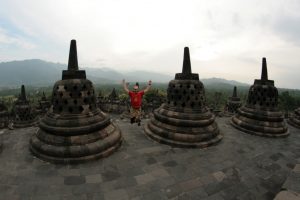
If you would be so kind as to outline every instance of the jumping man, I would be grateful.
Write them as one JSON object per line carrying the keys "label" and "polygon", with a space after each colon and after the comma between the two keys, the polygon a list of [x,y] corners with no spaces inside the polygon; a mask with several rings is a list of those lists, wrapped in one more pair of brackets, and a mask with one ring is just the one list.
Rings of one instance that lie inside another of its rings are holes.
{"label": "jumping man", "polygon": [[152,82],[153,81],[149,80],[148,85],[146,88],[146,89],[139,91],[139,85],[137,82],[133,87],[133,91],[130,91],[128,88],[128,84],[126,84],[124,78],[123,81],[123,86],[125,91],[129,94],[131,101],[130,115],[131,119],[131,123],[137,122],[140,127],[141,117],[141,112],[142,98],[145,92],[149,91]]}

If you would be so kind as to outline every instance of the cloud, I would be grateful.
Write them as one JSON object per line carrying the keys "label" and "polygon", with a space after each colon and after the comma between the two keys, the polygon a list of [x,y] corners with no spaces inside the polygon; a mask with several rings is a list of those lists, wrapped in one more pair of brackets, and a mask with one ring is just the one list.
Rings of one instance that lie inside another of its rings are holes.
{"label": "cloud", "polygon": [[295,45],[300,46],[300,40],[299,36],[300,34],[300,25],[299,27],[300,21],[300,15],[298,16],[283,16],[280,18],[278,20],[275,24],[274,27],[275,31],[279,34],[279,36],[288,42]]}
{"label": "cloud", "polygon": [[19,36],[11,36],[11,35],[7,33],[7,31],[0,27],[0,45],[13,45],[17,47],[15,48],[21,48],[25,50],[30,50],[35,48],[36,47],[35,44],[34,44],[30,42],[24,38]]}
{"label": "cloud", "polygon": [[[9,29],[0,30],[0,45],[5,43],[6,53],[6,58],[18,59],[25,58],[38,58],[56,62],[67,62],[69,42],[72,38],[77,39],[79,62],[80,66],[99,67],[111,67],[118,70],[150,69],[157,72],[163,72],[172,75],[181,70],[183,49],[184,46],[189,46],[193,65],[193,71],[199,73],[201,78],[215,76],[251,83],[259,76],[261,58],[265,56],[270,62],[269,71],[282,87],[297,87],[294,82],[289,81],[289,73],[281,73],[282,65],[287,70],[293,70],[299,73],[299,69],[295,67],[300,65],[298,57],[295,52],[299,52],[299,36],[300,4],[298,0],[244,0],[211,1],[203,0],[128,0],[124,1],[120,0],[109,1],[101,0],[90,0],[86,1],[78,0],[1,0],[0,18],[8,22],[19,31],[18,37],[12,35]],[[298,86],[300,81],[296,80]]]}

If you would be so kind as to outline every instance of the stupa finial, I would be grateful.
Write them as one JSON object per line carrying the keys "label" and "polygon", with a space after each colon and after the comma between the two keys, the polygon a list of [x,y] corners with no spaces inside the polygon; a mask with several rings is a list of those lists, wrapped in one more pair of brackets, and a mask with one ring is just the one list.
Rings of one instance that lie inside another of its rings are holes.
{"label": "stupa finial", "polygon": [[190,48],[186,47],[184,49],[184,57],[183,61],[182,74],[190,74],[192,73],[191,68],[190,56],[189,49]]}
{"label": "stupa finial", "polygon": [[76,71],[78,70],[78,66],[77,51],[76,40],[72,39],[74,40],[71,40],[70,46],[69,57],[68,66],[68,70]]}
{"label": "stupa finial", "polygon": [[262,62],[262,67],[261,80],[268,80],[268,79],[267,64],[266,59],[267,58],[263,57]]}
{"label": "stupa finial", "polygon": [[21,92],[20,99],[26,101],[26,96],[25,87],[23,84],[21,87]]}
{"label": "stupa finial", "polygon": [[199,75],[195,73],[196,74],[192,73],[191,67],[190,56],[189,49],[190,48],[186,47],[184,49],[184,57],[183,61],[182,72],[180,73],[176,73],[175,78],[175,80],[199,80]]}
{"label": "stupa finial", "polygon": [[77,53],[77,49],[76,40],[72,39],[74,40],[71,40],[69,54],[68,68],[67,70],[63,70],[62,78],[63,80],[68,79],[86,79],[86,75],[84,70],[79,70],[78,63]]}
{"label": "stupa finial", "polygon": [[237,97],[237,88],[238,87],[234,86],[233,94],[232,97]]}

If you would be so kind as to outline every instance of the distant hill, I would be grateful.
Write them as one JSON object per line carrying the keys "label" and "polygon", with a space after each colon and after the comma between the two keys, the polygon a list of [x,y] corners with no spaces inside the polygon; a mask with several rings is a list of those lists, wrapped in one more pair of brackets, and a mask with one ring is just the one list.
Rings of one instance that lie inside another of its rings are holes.
{"label": "distant hill", "polygon": [[233,80],[227,80],[222,78],[218,78],[212,77],[214,78],[202,79],[200,80],[206,85],[220,85],[225,84],[229,85],[242,86],[244,87],[245,86],[249,87],[251,85],[244,83],[243,83]]}
{"label": "distant hill", "polygon": [[[61,79],[62,71],[68,67],[64,64],[49,62],[37,59],[28,60],[5,62],[0,63],[0,98],[3,96],[16,95],[20,93],[20,86],[25,83],[27,94],[32,96],[44,90],[49,96],[51,94],[53,85],[56,81]],[[88,80],[89,79],[93,82],[97,91],[101,90],[107,94],[111,92],[112,88],[116,88],[119,92],[123,91],[121,84],[121,80],[125,78],[127,82],[131,82],[130,89],[137,80],[143,89],[146,85],[146,81],[151,79],[153,82],[153,88],[161,89],[161,90],[166,91],[170,80],[174,79],[175,74],[171,75],[159,74],[161,73],[138,70],[140,71],[121,72],[108,68],[79,68],[85,69]],[[204,79],[200,78],[204,85],[207,97],[213,99],[213,95],[217,92],[221,92],[227,95],[231,95],[233,90],[233,86],[237,86],[238,94],[245,99],[248,93],[250,85],[232,80],[228,80],[221,78],[210,78]],[[300,90],[292,89],[278,88],[280,94],[281,92],[287,91],[294,97],[300,98]]]}
{"label": "distant hill", "polygon": [[[52,86],[54,82],[61,79],[62,70],[66,69],[68,67],[64,64],[48,62],[42,60],[36,59],[32,59],[30,60],[4,62],[0,63],[0,88],[18,88],[22,83],[28,86],[41,87]],[[154,83],[167,83],[171,80],[174,79],[174,75],[171,76],[154,72],[144,71],[141,70],[137,71],[124,72],[122,73],[117,71],[110,68],[81,68],[86,70],[87,78],[94,82],[96,84],[119,84],[123,78],[130,82],[145,82],[151,79]],[[233,85],[240,86],[248,86],[247,84],[241,83],[236,81],[219,78],[211,78],[209,79],[201,79],[205,86],[212,87],[219,87],[232,88]]]}
{"label": "distant hill", "polygon": [[57,63],[46,62],[38,59],[33,60],[15,61],[8,62],[4,62],[0,63],[0,86],[4,87],[11,86],[9,87],[20,86],[21,84],[30,85],[39,85],[43,86],[53,84],[53,81],[60,79],[61,75],[61,71],[64,67],[64,65]]}
{"label": "distant hill", "polygon": [[[68,67],[64,64],[48,62],[42,60],[36,59],[32,59],[30,60],[4,62],[0,63],[0,87],[3,88],[9,87],[10,88],[18,87],[22,84],[34,86],[46,86],[51,85],[57,80],[61,79],[62,70],[66,69]],[[173,78],[172,76],[146,71],[135,71],[131,72],[121,73],[109,68],[81,68],[86,70],[87,78],[96,83],[107,84],[116,83],[120,83],[124,77],[127,81],[138,81],[138,82],[151,80],[154,82],[159,82],[163,83],[167,82]]]}
{"label": "distant hill", "polygon": [[170,81],[173,77],[168,75],[147,71],[136,71],[124,72],[122,73],[109,68],[84,68],[86,71],[87,77],[95,83],[98,84],[109,84],[114,83],[119,84],[124,79],[129,82],[145,82],[149,80],[152,80],[153,82],[160,83],[166,83]]}

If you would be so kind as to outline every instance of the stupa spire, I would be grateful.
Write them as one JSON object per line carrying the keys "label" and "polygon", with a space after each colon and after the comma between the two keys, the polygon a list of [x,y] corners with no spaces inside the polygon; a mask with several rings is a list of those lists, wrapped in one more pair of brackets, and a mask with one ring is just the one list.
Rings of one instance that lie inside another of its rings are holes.
{"label": "stupa spire", "polygon": [[20,99],[26,101],[26,96],[25,87],[23,84],[21,87],[21,92]]}
{"label": "stupa spire", "polygon": [[234,87],[233,93],[232,97],[237,97],[237,89],[235,85]]}
{"label": "stupa spire", "polygon": [[190,56],[189,49],[190,48],[186,47],[184,49],[184,57],[183,61],[182,74],[190,74],[192,73],[191,68]]}
{"label": "stupa spire", "polygon": [[71,40],[69,53],[68,70],[72,71],[76,71],[78,70],[78,66],[77,51],[76,40],[72,39],[74,40]]}
{"label": "stupa spire", "polygon": [[268,80],[268,79],[267,64],[266,59],[267,58],[263,57],[262,62],[262,67],[261,80]]}
{"label": "stupa spire", "polygon": [[182,72],[180,73],[176,73],[175,76],[175,80],[199,80],[199,78],[198,74],[194,73],[192,73],[191,66],[190,58],[189,49],[190,48],[186,47],[184,49],[184,56],[183,61]]}
{"label": "stupa spire", "polygon": [[77,49],[76,40],[72,39],[74,40],[71,40],[69,54],[68,68],[67,70],[63,70],[62,79],[62,80],[71,79],[86,79],[86,77],[85,70],[79,70],[77,54]]}

